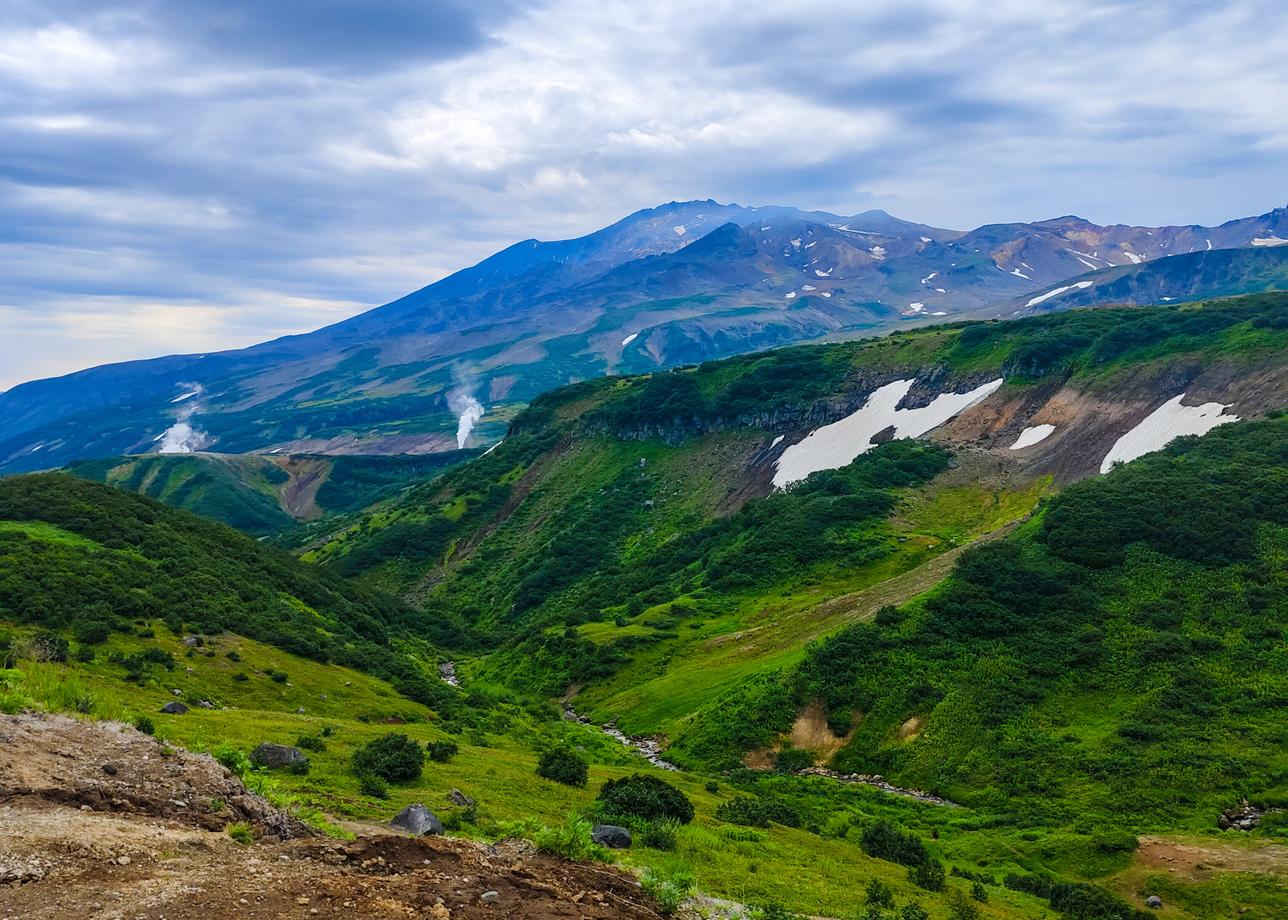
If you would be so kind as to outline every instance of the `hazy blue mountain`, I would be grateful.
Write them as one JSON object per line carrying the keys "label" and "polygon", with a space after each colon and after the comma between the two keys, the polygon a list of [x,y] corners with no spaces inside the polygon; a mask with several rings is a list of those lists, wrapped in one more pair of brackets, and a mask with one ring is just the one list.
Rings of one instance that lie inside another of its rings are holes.
{"label": "hazy blue mountain", "polygon": [[[459,388],[487,406],[471,444],[498,437],[515,408],[554,386],[608,373],[647,371],[838,334],[875,333],[907,324],[1000,312],[1091,271],[1116,279],[1162,258],[1227,250],[1254,253],[1250,259],[1274,263],[1288,237],[1288,208],[1210,228],[1099,226],[1073,216],[1027,224],[994,224],[963,232],[906,222],[878,210],[847,216],[782,207],[746,207],[691,200],[641,211],[582,238],[550,242],[528,240],[384,306],[323,329],[234,351],[113,364],[18,386],[0,395],[0,471],[59,466],[75,459],[155,451],[181,414],[196,432],[192,444],[226,453],[257,451],[335,454],[433,452],[457,447],[457,424],[447,394]],[[1077,297],[1051,298],[1050,309],[1115,301],[1150,302],[1152,288],[1115,280],[1078,289]],[[1237,277],[1237,272],[1198,274],[1185,297],[1281,288],[1281,275]]]}

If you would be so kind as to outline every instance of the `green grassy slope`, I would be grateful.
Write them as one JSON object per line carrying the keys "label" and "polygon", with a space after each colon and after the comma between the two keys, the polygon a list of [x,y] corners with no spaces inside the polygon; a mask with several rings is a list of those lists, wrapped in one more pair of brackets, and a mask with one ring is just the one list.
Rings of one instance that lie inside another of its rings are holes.
{"label": "green grassy slope", "polygon": [[402,456],[278,456],[211,454],[148,455],[76,461],[66,471],[87,480],[106,483],[222,522],[256,536],[282,536],[302,522],[356,512],[397,494],[412,484],[434,478],[445,469],[475,454],[472,450],[437,454]]}
{"label": "green grassy slope", "polygon": [[1003,806],[1035,823],[1057,824],[1091,820],[1126,826],[1212,828],[1219,812],[1245,798],[1278,807],[1288,803],[1288,669],[1284,662],[1288,603],[1288,420],[1226,426],[1067,489],[1011,538],[970,550],[945,583],[912,604],[883,612],[871,623],[850,627],[811,648],[798,669],[744,688],[705,709],[678,743],[685,756],[714,765],[736,763],[746,749],[769,742],[807,700],[821,700],[836,734],[848,739],[833,761],[841,769],[884,773],[902,783],[940,791],[962,801]]}
{"label": "green grassy slope", "polygon": [[94,644],[117,632],[132,632],[135,621],[161,619],[174,631],[209,633],[230,630],[321,661],[337,661],[384,676],[410,696],[435,705],[451,700],[437,680],[426,679],[424,659],[433,655],[424,640],[436,634],[431,620],[395,599],[345,582],[329,573],[305,565],[226,526],[141,497],[54,472],[0,479],[0,619],[71,632],[80,643]]}

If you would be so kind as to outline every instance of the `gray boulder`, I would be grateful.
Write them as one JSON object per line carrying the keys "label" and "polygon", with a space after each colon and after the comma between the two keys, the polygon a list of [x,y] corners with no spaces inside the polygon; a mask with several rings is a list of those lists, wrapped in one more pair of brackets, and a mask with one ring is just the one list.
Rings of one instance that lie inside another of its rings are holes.
{"label": "gray boulder", "polygon": [[474,799],[466,795],[459,789],[453,788],[450,792],[447,797],[450,803],[462,807],[470,807],[476,804]]}
{"label": "gray boulder", "polygon": [[1156,895],[1151,895],[1146,899],[1145,903],[1148,908],[1156,910],[1162,908],[1162,901],[1160,897]]}
{"label": "gray boulder", "polygon": [[443,834],[443,825],[437,816],[422,804],[417,803],[408,806],[398,813],[390,822],[390,827],[417,836],[428,834],[435,835]]}
{"label": "gray boulder", "polygon": [[273,769],[285,767],[307,761],[307,756],[299,749],[294,747],[272,743],[264,742],[257,746],[251,754],[250,759],[256,765]]}
{"label": "gray boulder", "polygon": [[170,701],[163,705],[160,711],[167,714],[186,714],[189,710],[188,706],[178,701]]}
{"label": "gray boulder", "polygon": [[630,829],[620,826],[599,824],[593,827],[591,836],[593,841],[600,845],[616,849],[623,849],[631,847],[632,839]]}

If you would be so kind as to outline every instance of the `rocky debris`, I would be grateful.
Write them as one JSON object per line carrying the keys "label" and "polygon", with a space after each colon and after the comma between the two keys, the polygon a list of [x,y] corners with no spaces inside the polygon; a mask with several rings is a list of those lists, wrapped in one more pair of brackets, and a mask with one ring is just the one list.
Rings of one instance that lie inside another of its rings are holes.
{"label": "rocky debris", "polygon": [[263,742],[254,749],[250,756],[251,761],[256,765],[272,769],[287,767],[297,764],[307,762],[308,758],[299,748],[267,742]]}
{"label": "rocky debris", "polygon": [[[653,765],[665,770],[674,771],[679,768],[662,758],[663,747],[660,741],[653,738],[628,736],[617,728],[613,721],[597,727],[601,732],[622,744],[635,750]],[[576,712],[570,703],[564,702],[563,709],[565,719],[587,725],[595,725],[590,720]]]}
{"label": "rocky debris", "polygon": [[447,800],[452,804],[461,807],[471,807],[475,805],[476,801],[462,792],[461,790],[454,788],[448,793]]}
{"label": "rocky debris", "polygon": [[958,804],[923,790],[911,789],[896,786],[886,781],[884,777],[876,774],[843,773],[822,767],[808,767],[798,771],[798,775],[826,777],[842,783],[866,785],[897,796],[911,798],[931,804],[947,807],[960,807]]}
{"label": "rocky debris", "polygon": [[[57,715],[30,714],[18,716],[0,716],[0,733],[8,736],[0,749],[0,804],[24,800],[47,801],[74,808],[185,821],[212,831],[221,831],[231,822],[247,822],[263,834],[289,838],[313,833],[305,826],[247,790],[240,780],[210,757],[164,746],[152,737],[120,723],[80,721]],[[222,803],[217,811],[208,806],[213,800]]]}
{"label": "rocky debris", "polygon": [[398,813],[390,822],[390,827],[395,829],[404,831],[414,836],[421,836],[426,834],[439,835],[443,834],[443,826],[438,817],[423,804],[417,803],[408,806]]}
{"label": "rocky debris", "polygon": [[212,710],[216,708],[214,704],[208,700],[201,700],[197,702],[197,707],[208,710]]}
{"label": "rocky debris", "polygon": [[456,670],[454,661],[444,661],[439,663],[438,668],[441,680],[453,687],[460,687],[460,682]]}
{"label": "rocky debris", "polygon": [[190,708],[181,702],[175,701],[169,701],[161,707],[160,712],[168,714],[186,714]]}
{"label": "rocky debris", "polygon": [[1225,810],[1217,820],[1218,827],[1224,830],[1231,829],[1246,831],[1250,831],[1258,827],[1264,815],[1274,810],[1261,810],[1252,805],[1244,798],[1237,807]]}
{"label": "rocky debris", "polygon": [[1146,898],[1145,903],[1148,908],[1156,910],[1162,908],[1163,903],[1160,897],[1156,895],[1151,895]]}
{"label": "rocky debris", "polygon": [[48,862],[36,857],[18,857],[11,860],[0,861],[0,885],[19,885],[44,879],[48,873],[50,866]]}
{"label": "rocky debris", "polygon": [[494,890],[484,891],[480,896],[480,902],[484,904],[491,904],[496,903],[499,899],[499,893]]}
{"label": "rocky debris", "polygon": [[598,824],[593,827],[591,835],[593,841],[599,845],[614,849],[622,849],[631,848],[632,838],[630,830],[624,827],[613,825]]}

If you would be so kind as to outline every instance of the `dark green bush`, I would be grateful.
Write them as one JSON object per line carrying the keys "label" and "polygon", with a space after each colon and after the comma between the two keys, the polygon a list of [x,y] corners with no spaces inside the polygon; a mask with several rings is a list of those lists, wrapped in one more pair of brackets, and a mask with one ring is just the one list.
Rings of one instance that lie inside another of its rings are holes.
{"label": "dark green bush", "polygon": [[908,866],[920,866],[930,861],[930,855],[923,841],[915,835],[902,829],[890,822],[882,820],[864,829],[860,841],[861,847],[867,855]]}
{"label": "dark green bush", "polygon": [[717,806],[716,817],[723,821],[749,827],[768,827],[771,822],[790,827],[799,827],[801,823],[800,815],[790,806],[772,799],[762,797],[736,796]]}
{"label": "dark green bush", "polygon": [[693,804],[675,787],[656,777],[638,773],[625,777],[605,782],[600,790],[598,798],[610,812],[618,815],[652,820],[670,818],[687,825],[694,817]]}
{"label": "dark green bush", "polygon": [[589,770],[587,762],[581,757],[567,748],[552,748],[541,755],[536,771],[538,775],[556,782],[575,787],[583,787],[587,784]]}
{"label": "dark green bush", "polygon": [[942,891],[945,885],[946,873],[942,863],[932,858],[927,858],[924,862],[910,867],[908,875],[910,881],[917,886],[929,891]]}
{"label": "dark green bush", "polygon": [[139,716],[134,721],[134,727],[139,731],[145,734],[152,735],[155,733],[155,727],[153,721],[147,716]]}
{"label": "dark green bush", "polygon": [[426,744],[427,755],[431,761],[442,763],[449,762],[459,751],[458,745],[451,741],[444,740],[440,741],[432,741]]}
{"label": "dark green bush", "polygon": [[425,753],[417,743],[401,733],[390,733],[376,739],[353,753],[352,762],[353,770],[359,777],[373,775],[389,782],[405,782],[419,778],[422,772]]}
{"label": "dark green bush", "polygon": [[295,742],[295,746],[305,750],[317,753],[326,751],[326,745],[321,736],[314,734],[306,734],[298,737]]}

